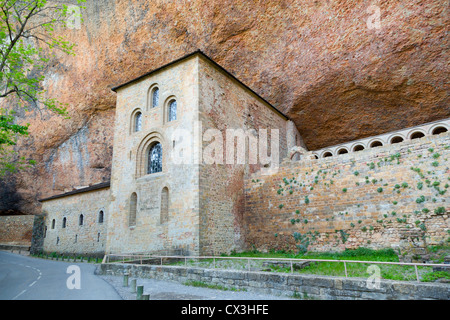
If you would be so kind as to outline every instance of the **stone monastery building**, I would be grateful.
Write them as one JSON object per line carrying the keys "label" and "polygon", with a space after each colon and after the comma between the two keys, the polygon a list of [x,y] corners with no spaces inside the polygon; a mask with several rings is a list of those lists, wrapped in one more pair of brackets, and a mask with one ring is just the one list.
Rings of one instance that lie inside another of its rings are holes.
{"label": "stone monastery building", "polygon": [[[264,185],[265,177],[281,176],[286,166],[309,169],[321,164],[330,164],[339,157],[349,163],[361,155],[372,157],[375,153],[395,145],[409,145],[416,137],[423,142],[424,147],[406,147],[400,152],[408,155],[407,149],[421,150],[434,141],[426,139],[442,139],[448,145],[449,120],[447,120],[311,152],[307,150],[295,125],[289,118],[200,51],[196,51],[129,82],[113,88],[117,95],[111,182],[98,184],[41,200],[46,217],[43,251],[50,252],[93,254],[138,252],[201,255],[208,255],[244,249],[253,244],[263,248],[270,243],[277,245],[276,229],[287,235],[294,224],[289,222],[295,211],[294,202],[286,202],[286,207],[293,206],[290,213],[279,208],[277,190]],[[248,138],[245,162],[239,162],[239,135],[242,131]],[[448,219],[433,225],[443,233],[432,234],[440,240],[448,229]],[[355,204],[350,205],[356,209],[345,209],[358,221],[362,217]],[[324,233],[336,227],[319,225],[316,230]],[[375,210],[369,209],[365,219],[374,219]],[[317,213],[316,223],[329,218]],[[303,193],[298,203],[305,207]],[[394,233],[393,237],[400,243],[401,236]],[[265,208],[253,204],[266,202]],[[237,137],[227,135],[233,129]],[[322,212],[323,207],[315,207],[316,212]],[[257,153],[256,161],[249,161]]]}

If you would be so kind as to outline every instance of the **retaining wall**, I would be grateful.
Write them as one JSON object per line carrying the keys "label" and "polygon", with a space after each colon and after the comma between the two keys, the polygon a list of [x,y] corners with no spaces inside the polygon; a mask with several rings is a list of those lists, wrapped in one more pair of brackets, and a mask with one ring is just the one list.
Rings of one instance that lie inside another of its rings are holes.
{"label": "retaining wall", "polygon": [[346,278],[325,276],[286,274],[263,272],[193,268],[174,266],[141,265],[119,264],[101,264],[97,270],[98,274],[121,276],[126,273],[133,277],[150,278],[183,283],[187,281],[198,281],[257,292],[266,294],[283,295],[291,297],[295,295],[305,298],[332,300],[420,300],[424,299],[439,300],[450,300],[450,285],[441,283],[422,283],[401,281],[381,280],[379,289],[369,289],[367,285],[367,279],[359,278]]}
{"label": "retaining wall", "polygon": [[24,245],[29,246],[31,243],[34,219],[34,215],[27,215],[25,216],[0,216],[0,244],[11,245]]}
{"label": "retaining wall", "polygon": [[244,222],[248,247],[264,251],[273,249],[278,250],[296,250],[298,246],[318,251],[340,251],[346,248],[368,247],[373,249],[388,248],[400,249],[402,254],[408,250],[411,257],[426,254],[423,249],[431,245],[448,245],[450,238],[449,202],[450,172],[449,166],[450,148],[450,133],[444,133],[437,136],[431,136],[400,143],[322,159],[311,159],[305,158],[298,161],[285,161],[276,173],[269,175],[253,174],[246,182],[246,192]]}

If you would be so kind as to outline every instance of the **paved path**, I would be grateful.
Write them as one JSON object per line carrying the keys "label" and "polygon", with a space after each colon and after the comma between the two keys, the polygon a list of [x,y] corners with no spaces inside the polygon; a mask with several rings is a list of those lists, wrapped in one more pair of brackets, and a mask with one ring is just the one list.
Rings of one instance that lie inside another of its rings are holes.
{"label": "paved path", "polygon": [[[106,276],[95,275],[96,265],[92,264],[57,261],[29,257],[0,251],[0,300],[136,300],[136,294],[131,292],[130,287],[123,287],[123,277],[104,275]],[[144,294],[150,294],[150,300],[292,300],[288,297],[267,295],[243,291],[228,291],[188,286],[175,282],[138,278],[137,285],[144,285]],[[76,275],[68,269],[72,266],[79,266],[80,276],[80,289],[69,289],[67,283],[69,278],[69,285],[77,283],[70,280]]]}
{"label": "paved path", "polygon": [[[82,263],[74,263],[41,259],[18,255],[7,252],[0,252],[0,300],[121,300],[121,297],[114,288],[103,279],[94,274],[96,266],[92,264]],[[69,266],[76,266],[75,269],[79,268],[79,280],[80,288],[69,289],[67,283],[69,278],[69,286],[76,285],[75,277],[78,272],[74,271],[67,273]]]}
{"label": "paved path", "polygon": [[[144,286],[144,294],[150,294],[150,300],[293,300],[295,299],[284,296],[279,296],[262,294],[246,291],[239,291],[221,290],[189,286],[180,283],[153,279],[135,278],[129,278],[131,284],[131,279],[136,279],[137,286]],[[136,294],[131,292],[131,287],[123,287],[123,277],[107,275],[99,276],[115,287],[115,288],[124,300],[136,300]]]}

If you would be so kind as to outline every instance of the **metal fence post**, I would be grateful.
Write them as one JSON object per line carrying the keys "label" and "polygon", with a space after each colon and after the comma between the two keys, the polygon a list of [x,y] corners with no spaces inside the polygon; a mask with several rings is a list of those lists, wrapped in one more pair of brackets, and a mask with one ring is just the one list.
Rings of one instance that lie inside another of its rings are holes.
{"label": "metal fence post", "polygon": [[137,281],[136,279],[132,279],[131,282],[131,293],[136,293],[136,281]]}
{"label": "metal fence post", "polygon": [[418,271],[417,264],[415,264],[414,267],[415,267],[415,271],[417,280],[417,282],[420,282],[419,275],[418,276]]}
{"label": "metal fence post", "polygon": [[345,274],[346,278],[348,277],[347,268],[346,262],[344,261]]}
{"label": "metal fence post", "polygon": [[144,286],[137,286],[137,293],[136,300],[142,300],[143,290],[144,292]]}
{"label": "metal fence post", "polygon": [[129,274],[127,273],[125,273],[123,277],[123,287],[128,287]]}

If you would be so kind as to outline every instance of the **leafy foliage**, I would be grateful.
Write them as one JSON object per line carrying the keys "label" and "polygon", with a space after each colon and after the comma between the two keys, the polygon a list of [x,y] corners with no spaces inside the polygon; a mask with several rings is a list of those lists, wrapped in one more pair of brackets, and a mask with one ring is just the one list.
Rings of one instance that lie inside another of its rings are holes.
{"label": "leafy foliage", "polygon": [[[57,50],[69,55],[74,55],[74,45],[55,33],[56,27],[66,27],[69,16],[72,12],[70,7],[64,4],[51,3],[46,0],[2,0],[0,4],[0,98],[5,105],[23,108],[27,111],[29,107],[39,110],[45,109],[60,115],[67,116],[67,105],[45,95],[48,93],[42,89],[41,84],[44,79],[42,71],[49,60],[48,53]],[[28,125],[20,125],[16,124],[15,114],[10,106],[8,110],[4,109],[0,110],[0,176],[6,172],[14,172],[24,164],[35,164],[22,158],[17,161],[13,147],[17,141],[17,137],[28,135]],[[77,0],[79,4],[86,0]]]}

